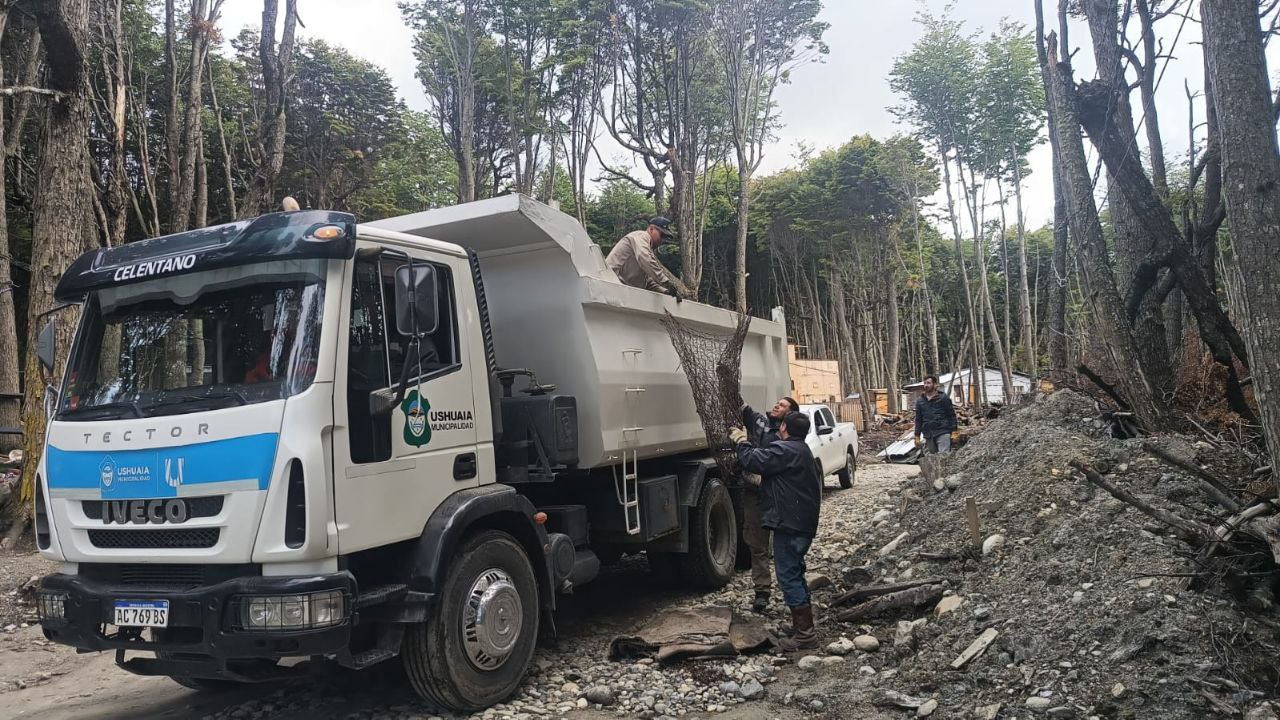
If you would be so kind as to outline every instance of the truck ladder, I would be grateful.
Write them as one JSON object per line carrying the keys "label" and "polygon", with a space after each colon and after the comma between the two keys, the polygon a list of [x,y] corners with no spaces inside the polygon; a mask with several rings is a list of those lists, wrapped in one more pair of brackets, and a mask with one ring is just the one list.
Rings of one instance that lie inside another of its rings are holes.
{"label": "truck ladder", "polygon": [[[623,428],[622,476],[620,485],[615,477],[615,493],[624,513],[624,525],[628,535],[638,535],[641,530],[641,522],[638,487],[638,455],[639,433],[645,429],[634,422],[635,414],[634,405],[647,390],[643,387],[636,385],[624,387],[624,403],[628,426]],[[638,371],[638,357],[644,352],[641,348],[628,348],[621,351],[624,357],[629,359],[633,371]]]}

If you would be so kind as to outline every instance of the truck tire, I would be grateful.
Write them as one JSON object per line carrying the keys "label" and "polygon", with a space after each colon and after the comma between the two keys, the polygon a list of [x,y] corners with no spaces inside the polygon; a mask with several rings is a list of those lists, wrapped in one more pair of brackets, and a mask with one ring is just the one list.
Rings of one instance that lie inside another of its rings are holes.
{"label": "truck tire", "polygon": [[690,511],[689,550],[682,558],[682,575],[688,584],[700,589],[715,590],[724,587],[734,575],[738,546],[738,528],[733,505],[727,488],[719,478],[709,478],[704,485],[697,506]]}
{"label": "truck tire", "polygon": [[846,449],[846,461],[844,467],[838,471],[837,475],[841,488],[848,489],[853,487],[856,470],[856,457],[851,449]]}
{"label": "truck tire", "polygon": [[[521,545],[507,533],[490,529],[467,539],[450,566],[433,609],[426,621],[407,627],[402,647],[403,663],[411,686],[424,700],[455,711],[474,712],[503,701],[517,689],[532,660],[539,626],[539,593],[530,560]],[[491,620],[482,626],[477,619]]]}

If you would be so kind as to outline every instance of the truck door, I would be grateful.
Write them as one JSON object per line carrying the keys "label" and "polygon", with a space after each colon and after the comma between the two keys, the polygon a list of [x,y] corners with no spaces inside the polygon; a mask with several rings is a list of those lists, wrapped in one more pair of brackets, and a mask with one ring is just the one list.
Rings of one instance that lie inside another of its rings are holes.
{"label": "truck door", "polygon": [[[349,265],[339,353],[340,363],[336,374],[334,458],[335,504],[340,553],[347,553],[419,536],[431,511],[452,492],[478,484],[475,414],[466,329],[458,310],[456,283],[469,277],[465,260],[410,251],[411,255],[431,263],[437,275],[438,326],[413,353],[408,338],[397,331],[394,317],[394,272],[404,261],[389,256],[358,258]],[[405,397],[390,415],[376,415],[370,412],[369,392],[395,386],[406,363],[410,364],[411,385]],[[360,248],[374,245],[361,241]]]}

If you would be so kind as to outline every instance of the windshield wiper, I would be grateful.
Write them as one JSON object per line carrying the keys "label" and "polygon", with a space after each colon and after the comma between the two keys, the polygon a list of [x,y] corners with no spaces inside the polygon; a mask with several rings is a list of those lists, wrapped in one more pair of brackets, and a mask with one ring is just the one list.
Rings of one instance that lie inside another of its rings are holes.
{"label": "windshield wiper", "polygon": [[161,408],[173,408],[191,404],[196,404],[208,401],[214,401],[220,403],[224,401],[232,401],[232,405],[242,406],[249,403],[247,398],[241,391],[231,388],[223,390],[186,394],[165,399],[148,405],[144,410],[151,411]]}
{"label": "windshield wiper", "polygon": [[63,410],[59,413],[59,417],[77,416],[100,411],[112,411],[124,409],[130,411],[134,417],[143,417],[144,413],[135,399],[130,401],[116,401],[85,406]]}

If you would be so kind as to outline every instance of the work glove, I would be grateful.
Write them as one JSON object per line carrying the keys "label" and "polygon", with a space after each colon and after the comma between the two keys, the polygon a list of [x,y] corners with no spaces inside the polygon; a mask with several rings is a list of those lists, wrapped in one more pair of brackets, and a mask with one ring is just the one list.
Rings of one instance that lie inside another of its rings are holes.
{"label": "work glove", "polygon": [[747,433],[743,427],[734,427],[729,432],[729,439],[736,445],[746,442],[747,438]]}
{"label": "work glove", "polygon": [[745,473],[744,476],[745,481],[754,486],[759,487],[762,482],[762,476],[755,473]]}
{"label": "work glove", "polygon": [[913,441],[916,448],[923,446],[923,439],[921,435],[917,435],[913,437]]}
{"label": "work glove", "polygon": [[950,434],[950,439],[953,444],[958,442],[959,436],[958,431],[952,431]]}

